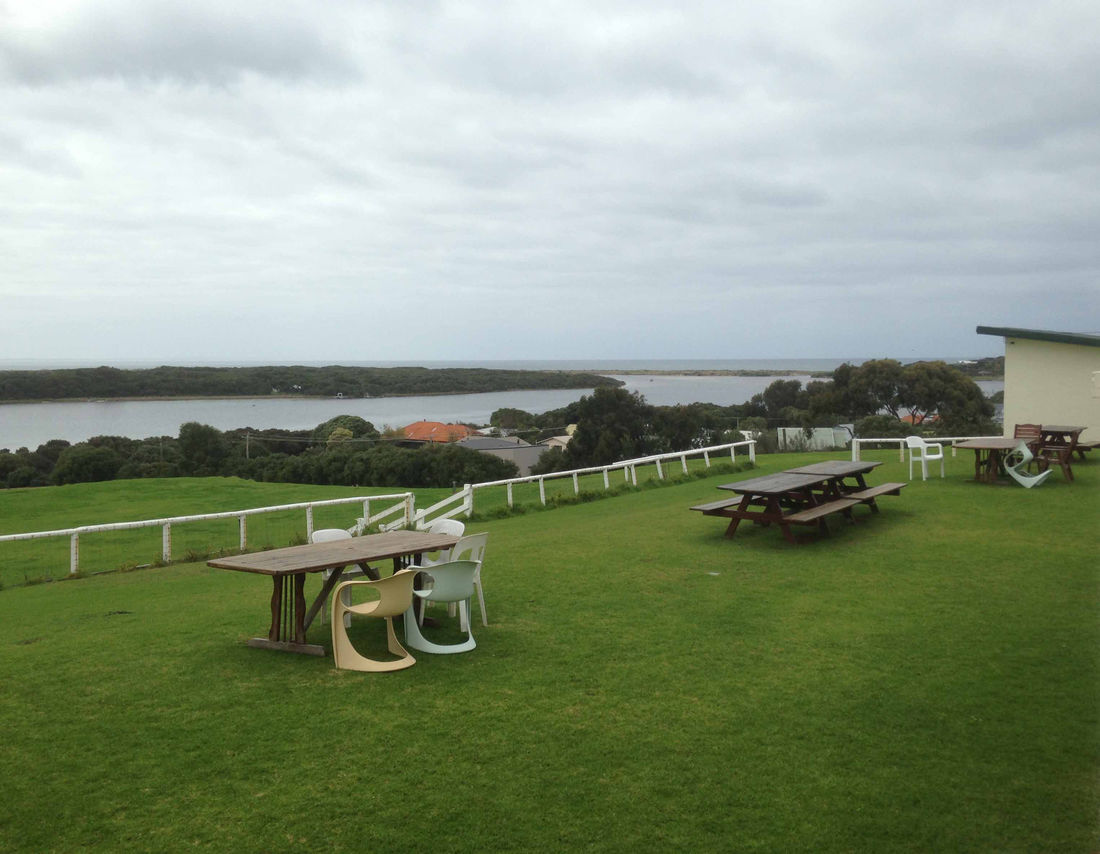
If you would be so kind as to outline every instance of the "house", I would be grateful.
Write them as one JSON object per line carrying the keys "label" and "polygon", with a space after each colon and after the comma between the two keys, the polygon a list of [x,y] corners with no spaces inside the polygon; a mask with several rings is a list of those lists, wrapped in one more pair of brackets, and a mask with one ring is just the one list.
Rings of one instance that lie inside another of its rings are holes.
{"label": "house", "polygon": [[531,468],[547,449],[541,445],[532,445],[516,437],[497,437],[474,436],[456,441],[459,446],[498,457],[516,464],[519,470],[519,476],[528,476],[531,472]]}
{"label": "house", "polygon": [[1026,423],[1056,425],[1084,426],[1089,428],[1086,439],[1100,438],[1100,335],[1026,329],[977,326],[977,334],[1003,336],[1005,344],[1004,426],[1006,435],[1011,435],[1016,424]]}
{"label": "house", "polygon": [[403,428],[404,439],[422,442],[432,442],[445,443],[454,442],[479,434],[473,429],[461,424],[445,424],[440,422],[424,421],[418,421]]}

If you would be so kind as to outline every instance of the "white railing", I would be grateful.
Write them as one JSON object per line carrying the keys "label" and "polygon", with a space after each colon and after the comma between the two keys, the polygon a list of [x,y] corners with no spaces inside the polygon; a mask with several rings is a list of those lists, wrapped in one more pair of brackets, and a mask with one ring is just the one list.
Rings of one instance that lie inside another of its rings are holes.
{"label": "white railing", "polygon": [[[70,540],[70,574],[77,574],[79,570],[80,535],[85,534],[155,527],[162,528],[162,559],[166,564],[172,560],[172,525],[236,518],[239,524],[239,547],[243,552],[247,547],[247,517],[276,512],[303,509],[306,515],[306,536],[308,541],[313,532],[313,509],[319,507],[346,504],[362,504],[365,525],[377,523],[399,513],[402,519],[394,527],[410,524],[415,514],[415,502],[413,492],[398,493],[400,494],[350,497],[224,512],[150,520],[83,526],[67,529],[0,536],[0,543],[68,536]],[[371,503],[397,501],[372,515]]]}
{"label": "white railing", "polygon": [[[861,445],[878,443],[893,444],[899,444],[899,462],[905,462],[905,438],[892,437],[880,438],[852,438],[852,461],[860,461]],[[926,441],[934,443],[950,444],[952,456],[957,456],[956,443],[973,439],[979,439],[992,438],[985,436],[941,437],[935,436],[933,437],[926,437]]]}
{"label": "white railing", "polygon": [[655,465],[659,480],[664,478],[663,462],[679,461],[684,474],[688,473],[687,458],[702,456],[708,469],[711,464],[711,455],[728,452],[732,460],[736,460],[736,448],[748,448],[749,461],[755,463],[755,439],[698,449],[649,456],[607,465],[466,485],[462,492],[422,512],[425,516],[439,507],[462,500],[461,506],[451,510],[448,516],[464,513],[468,516],[473,514],[475,491],[487,488],[505,486],[508,508],[513,507],[513,485],[527,483],[538,483],[540,502],[546,504],[546,481],[567,478],[572,480],[574,493],[579,495],[579,476],[584,475],[602,473],[604,490],[610,489],[610,473],[621,470],[626,481],[637,487],[637,467],[651,464]]}
{"label": "white railing", "polygon": [[[352,497],[208,514],[86,526],[67,529],[0,536],[0,542],[70,536],[70,575],[79,573],[79,538],[83,534],[154,527],[162,527],[162,559],[166,564],[172,560],[172,525],[235,518],[239,520],[239,549],[247,549],[247,517],[266,513],[302,509],[306,510],[306,538],[313,534],[313,508],[361,502],[364,513],[350,530],[358,535],[375,523],[382,531],[405,527],[426,527],[428,520],[473,515],[476,490],[505,486],[508,506],[513,507],[513,485],[538,482],[541,504],[546,504],[546,480],[572,478],[574,492],[579,494],[579,476],[602,472],[604,488],[610,489],[610,472],[622,471],[626,481],[637,487],[637,468],[655,464],[658,479],[665,479],[664,463],[679,461],[684,474],[688,472],[687,458],[701,456],[709,469],[712,455],[728,453],[735,462],[738,448],[747,448],[750,462],[755,463],[755,439],[698,449],[648,456],[607,465],[468,485],[458,492],[429,507],[416,511],[414,493]],[[380,502],[394,502],[372,515],[371,506]]]}

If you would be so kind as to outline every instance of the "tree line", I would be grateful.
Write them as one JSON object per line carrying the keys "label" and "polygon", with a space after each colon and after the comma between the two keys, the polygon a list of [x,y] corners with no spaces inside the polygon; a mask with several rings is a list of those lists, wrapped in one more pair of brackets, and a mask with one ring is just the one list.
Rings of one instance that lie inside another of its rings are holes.
{"label": "tree line", "polygon": [[337,366],[193,367],[160,367],[145,369],[122,369],[110,367],[22,371],[0,371],[0,401],[183,397],[259,397],[271,395],[362,398],[389,396],[473,393],[521,390],[590,388],[623,385],[620,380],[589,373],[563,371],[507,370],[472,368],[431,369],[419,367],[386,368]]}
{"label": "tree line", "polygon": [[403,446],[382,436],[371,423],[357,416],[340,415],[309,431],[233,429],[226,432],[194,421],[181,425],[178,435],[135,439],[104,435],[74,444],[54,439],[35,449],[0,450],[0,485],[11,488],[150,477],[205,476],[234,476],[260,481],[369,486],[446,487],[516,476],[515,464],[454,445]]}
{"label": "tree line", "polygon": [[742,430],[758,436],[758,451],[767,452],[775,449],[774,428],[782,426],[810,429],[852,422],[855,437],[901,437],[915,432],[927,435],[986,435],[999,431],[993,421],[994,407],[974,381],[954,366],[940,361],[904,365],[894,360],[872,360],[857,367],[846,363],[833,371],[831,379],[810,381],[805,387],[799,380],[777,380],[744,404],[729,406],[701,403],[669,407],[648,405],[642,396],[617,388],[602,388],[564,408],[536,415],[513,409],[499,410],[493,415],[493,426],[537,440],[558,431],[553,425],[572,424],[578,425],[566,449],[545,453],[533,471],[539,473],[600,465],[625,459],[740,441]]}
{"label": "tree line", "polygon": [[[536,442],[562,433],[566,425],[578,425],[566,449],[547,450],[533,470],[536,474],[612,463],[622,460],[741,441],[746,430],[758,438],[758,452],[775,450],[775,426],[814,427],[853,423],[856,437],[898,437],[917,432],[927,435],[988,435],[999,430],[992,421],[993,407],[972,379],[944,362],[920,362],[904,366],[893,360],[874,360],[858,366],[840,365],[828,380],[777,380],[744,404],[730,406],[702,403],[674,406],[650,406],[641,395],[616,387],[600,387],[565,407],[538,414],[511,408],[498,409],[491,416],[491,428]],[[131,478],[230,475],[262,481],[394,487],[448,487],[517,476],[513,463],[455,445],[408,447],[381,435],[369,421],[343,414],[306,431],[240,429],[224,431],[192,421],[181,426],[178,436],[136,439],[102,435],[76,444],[54,439],[35,449],[0,450],[0,485],[8,488]]]}

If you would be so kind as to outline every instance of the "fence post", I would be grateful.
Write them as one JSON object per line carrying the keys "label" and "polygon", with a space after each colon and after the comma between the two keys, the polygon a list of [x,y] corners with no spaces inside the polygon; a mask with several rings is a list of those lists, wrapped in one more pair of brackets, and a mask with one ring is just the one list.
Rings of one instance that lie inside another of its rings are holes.
{"label": "fence post", "polygon": [[364,521],[363,530],[370,526],[370,500],[366,498],[363,502],[363,517]]}
{"label": "fence post", "polygon": [[543,505],[547,504],[546,503],[545,486],[545,479],[540,477],[539,480],[539,488],[540,500]]}
{"label": "fence post", "polygon": [[243,514],[239,517],[239,547],[242,552],[246,550],[247,546],[247,516]]}
{"label": "fence post", "polygon": [[708,451],[704,450],[703,455],[704,457],[705,467],[708,468],[710,467],[710,460]]}
{"label": "fence post", "polygon": [[660,459],[655,460],[658,477],[661,481],[664,479],[663,470]]}
{"label": "fence post", "polygon": [[575,495],[579,493],[579,482],[577,472],[573,472],[572,478],[574,489]]}
{"label": "fence post", "polygon": [[[311,541],[314,528],[313,505],[309,504],[306,508],[306,538],[307,542]],[[243,530],[243,518],[242,520],[242,532]]]}
{"label": "fence post", "polygon": [[633,487],[637,487],[637,477],[636,466],[630,465],[631,480]]}
{"label": "fence post", "polygon": [[404,499],[405,509],[404,513],[405,527],[411,524],[413,520],[415,510],[414,505],[414,497],[412,493],[408,493]]}
{"label": "fence post", "polygon": [[686,460],[686,454],[681,455],[681,459],[683,474],[688,475],[688,468]]}
{"label": "fence post", "polygon": [[609,489],[609,470],[605,467],[602,472],[603,476],[603,481],[605,490]]}
{"label": "fence post", "polygon": [[162,528],[162,561],[167,564],[171,562],[172,550],[172,545],[171,522],[166,522]]}
{"label": "fence post", "polygon": [[77,574],[79,569],[79,534],[75,532],[71,535],[70,542],[70,574],[73,575]]}
{"label": "fence post", "polygon": [[860,439],[853,436],[852,443],[852,461],[856,462],[860,461]]}
{"label": "fence post", "polygon": [[755,445],[755,440],[749,446],[749,453],[750,463],[755,464],[756,460]]}
{"label": "fence post", "polygon": [[506,486],[506,492],[507,504],[510,509],[513,507],[513,485],[510,481]]}
{"label": "fence post", "polygon": [[904,463],[905,461],[905,442],[902,440],[898,440],[899,448],[899,462]]}
{"label": "fence post", "polygon": [[472,484],[465,484],[464,489],[465,495],[463,503],[463,510],[468,519],[474,513],[474,490]]}

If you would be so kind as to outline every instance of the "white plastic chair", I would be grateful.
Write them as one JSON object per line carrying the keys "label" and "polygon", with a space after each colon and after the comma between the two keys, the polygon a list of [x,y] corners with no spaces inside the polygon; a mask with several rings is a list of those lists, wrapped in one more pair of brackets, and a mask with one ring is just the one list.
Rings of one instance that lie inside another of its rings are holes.
{"label": "white plastic chair", "polygon": [[944,456],[942,444],[925,442],[920,436],[907,436],[906,441],[909,452],[909,479],[912,480],[913,474],[913,462],[920,461],[923,481],[928,479],[928,461],[940,460],[941,478],[944,477]]}
{"label": "white plastic chair", "polygon": [[430,578],[430,585],[423,589],[413,591],[414,597],[421,599],[423,604],[432,601],[456,604],[460,615],[460,627],[466,635],[465,640],[452,644],[439,644],[425,638],[414,613],[415,609],[411,604],[404,615],[405,642],[408,647],[420,651],[440,654],[459,653],[475,649],[476,644],[470,629],[468,612],[470,599],[474,591],[473,579],[478,567],[474,561],[461,560],[448,562],[428,567],[410,566],[410,570],[421,571]]}
{"label": "white plastic chair", "polygon": [[[318,529],[313,532],[310,539],[311,543],[328,542],[352,538],[350,531],[339,529]],[[364,575],[363,571],[357,565],[344,568],[341,579]],[[328,600],[326,600],[325,607],[321,609],[321,623],[325,621],[329,607]],[[351,605],[350,590],[344,590],[344,605]],[[331,568],[322,572],[323,582],[327,582],[333,571]],[[345,626],[350,626],[350,615],[345,613]]]}
{"label": "white plastic chair", "polygon": [[[484,626],[488,626],[485,602],[481,582],[481,569],[488,536],[487,532],[462,537],[456,545],[451,550],[452,560],[469,560],[474,562],[478,565],[473,578],[474,589],[478,599]],[[449,606],[450,613],[453,606]]]}
{"label": "white plastic chair", "polygon": [[[446,518],[448,519],[438,519],[429,524],[426,529],[428,533],[462,537],[465,530],[465,524],[458,520]],[[424,566],[441,564],[452,559],[452,549],[444,549],[434,552],[425,553],[418,558],[419,565]]]}
{"label": "white plastic chair", "polygon": [[1031,488],[1040,485],[1053,473],[1053,468],[1048,468],[1036,475],[1031,475],[1026,473],[1027,468],[1034,458],[1026,440],[1022,439],[1017,446],[1006,454],[1003,460],[1005,471],[1020,484],[1026,488]]}

